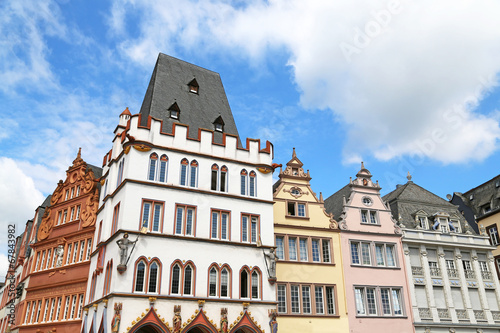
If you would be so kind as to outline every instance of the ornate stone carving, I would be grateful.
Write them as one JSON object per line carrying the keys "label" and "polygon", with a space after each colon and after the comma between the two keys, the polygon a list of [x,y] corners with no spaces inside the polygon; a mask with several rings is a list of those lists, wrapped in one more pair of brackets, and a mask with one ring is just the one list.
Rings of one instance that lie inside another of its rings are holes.
{"label": "ornate stone carving", "polygon": [[228,331],[228,325],[227,312],[228,312],[227,308],[221,308],[221,312],[220,329],[220,333],[227,333]]}
{"label": "ornate stone carving", "polygon": [[423,250],[422,251],[421,249],[420,254],[422,257],[427,257],[427,251]]}
{"label": "ornate stone carving", "polygon": [[181,305],[175,305],[174,307],[173,326],[173,332],[171,333],[180,333],[182,328],[182,322],[181,313]]}
{"label": "ornate stone carving", "polygon": [[283,188],[283,192],[290,193],[290,195],[294,197],[294,198],[298,198],[302,196],[303,195],[307,195],[310,193],[306,191],[304,191],[300,188],[296,186],[294,186],[289,189],[290,190],[284,189]]}
{"label": "ornate stone carving", "polygon": [[37,237],[39,241],[46,239],[50,234],[52,230],[54,221],[51,218],[51,209],[49,206],[45,211],[42,217],[42,221],[40,226],[39,229]]}
{"label": "ornate stone carving", "polygon": [[456,254],[455,258],[458,260],[460,260],[462,257],[462,255],[460,254]]}
{"label": "ornate stone carving", "polygon": [[277,311],[275,309],[271,309],[270,311],[269,309],[269,315],[270,319],[269,323],[271,331],[271,333],[277,333],[278,331],[277,315]]}
{"label": "ornate stone carving", "polygon": [[410,253],[410,251],[406,249],[405,248],[404,253],[405,255],[409,255]]}
{"label": "ornate stone carving", "polygon": [[438,253],[439,258],[444,258],[445,257],[445,253],[439,252],[441,253]]}
{"label": "ornate stone carving", "polygon": [[152,148],[144,144],[136,144],[132,146],[135,148],[133,149],[135,149],[142,152],[146,152],[151,150]]}
{"label": "ornate stone carving", "polygon": [[114,306],[114,310],[115,312],[111,322],[111,331],[114,333],[115,333],[119,332],[119,328],[121,320],[121,317],[122,303],[115,303]]}
{"label": "ornate stone carving", "polygon": [[94,194],[93,195],[88,197],[85,208],[81,211],[80,218],[82,222],[82,226],[85,227],[91,226],[95,224],[97,215],[97,212],[99,204],[99,194],[97,189],[96,189]]}

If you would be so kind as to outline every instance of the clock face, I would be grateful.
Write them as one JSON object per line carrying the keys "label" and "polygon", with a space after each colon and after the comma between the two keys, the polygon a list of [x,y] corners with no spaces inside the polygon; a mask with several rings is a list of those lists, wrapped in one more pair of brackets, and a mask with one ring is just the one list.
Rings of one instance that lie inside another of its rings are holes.
{"label": "clock face", "polygon": [[362,200],[363,204],[367,206],[371,206],[373,203],[372,199],[368,197],[363,197]]}

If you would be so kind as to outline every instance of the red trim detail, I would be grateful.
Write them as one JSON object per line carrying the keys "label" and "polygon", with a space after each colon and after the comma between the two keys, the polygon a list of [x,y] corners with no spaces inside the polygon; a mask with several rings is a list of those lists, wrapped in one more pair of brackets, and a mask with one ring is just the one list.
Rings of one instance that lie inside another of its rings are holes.
{"label": "red trim detail", "polygon": [[131,333],[134,333],[140,330],[140,328],[144,327],[149,325],[155,331],[158,333],[162,333],[164,332],[171,333],[170,329],[162,322],[156,313],[153,309],[154,308],[150,308],[150,309],[146,315],[128,331]]}
{"label": "red trim detail", "polygon": [[199,327],[203,332],[210,333],[218,333],[218,331],[216,327],[210,323],[209,319],[207,317],[204,312],[205,311],[199,311],[195,318],[183,329],[182,328],[182,332],[188,332],[192,329],[196,327]]}
{"label": "red trim detail", "polygon": [[250,332],[255,333],[262,333],[262,330],[258,329],[260,328],[254,324],[249,315],[247,311],[246,310],[244,314],[238,323],[230,330],[230,333],[234,333],[238,331],[240,329],[245,328],[246,330],[250,330]]}

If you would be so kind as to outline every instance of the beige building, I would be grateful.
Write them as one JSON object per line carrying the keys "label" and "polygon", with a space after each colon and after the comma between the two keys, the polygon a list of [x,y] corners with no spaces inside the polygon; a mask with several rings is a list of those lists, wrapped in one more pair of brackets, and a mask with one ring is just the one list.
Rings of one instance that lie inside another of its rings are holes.
{"label": "beige building", "polygon": [[345,302],[344,281],[340,248],[340,235],[337,222],[325,212],[322,196],[317,196],[311,188],[309,171],[304,172],[302,163],[297,157],[294,149],[292,158],[286,165],[285,171],[281,168],[278,181],[274,186],[274,220],[277,262],[277,285],[278,317],[279,331],[284,332],[348,332],[348,321]]}

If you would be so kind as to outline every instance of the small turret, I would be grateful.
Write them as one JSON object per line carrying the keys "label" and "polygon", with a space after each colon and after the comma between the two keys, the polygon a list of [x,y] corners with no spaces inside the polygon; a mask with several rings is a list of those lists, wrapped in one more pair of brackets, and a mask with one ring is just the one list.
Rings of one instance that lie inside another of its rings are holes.
{"label": "small turret", "polygon": [[129,119],[130,119],[131,115],[130,111],[129,110],[127,106],[126,109],[120,114],[119,119],[119,125],[124,126],[126,126]]}

